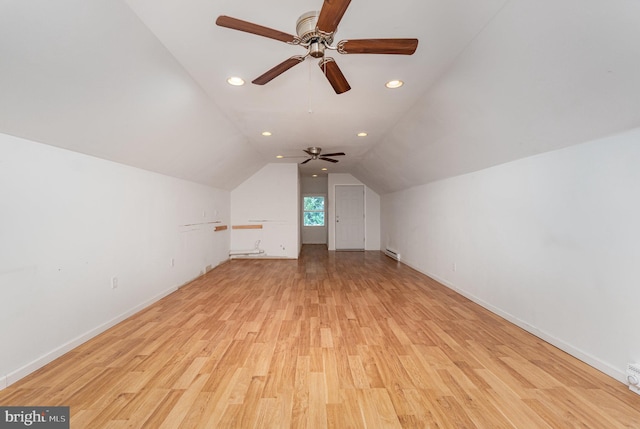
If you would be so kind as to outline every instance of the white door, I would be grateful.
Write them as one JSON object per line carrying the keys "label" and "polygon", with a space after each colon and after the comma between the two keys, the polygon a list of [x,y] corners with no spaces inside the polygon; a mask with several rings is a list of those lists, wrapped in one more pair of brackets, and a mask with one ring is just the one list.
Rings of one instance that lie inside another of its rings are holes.
{"label": "white door", "polygon": [[336,250],[364,250],[365,244],[364,211],[364,185],[336,185],[335,192],[335,234]]}

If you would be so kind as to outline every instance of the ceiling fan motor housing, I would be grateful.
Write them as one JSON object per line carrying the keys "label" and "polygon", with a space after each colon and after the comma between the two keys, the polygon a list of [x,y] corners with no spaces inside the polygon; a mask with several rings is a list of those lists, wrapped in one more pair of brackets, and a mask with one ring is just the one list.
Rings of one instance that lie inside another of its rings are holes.
{"label": "ceiling fan motor housing", "polygon": [[311,11],[303,14],[298,18],[296,26],[296,32],[301,42],[301,44],[309,46],[309,55],[315,58],[322,58],[324,55],[325,46],[333,44],[333,34],[328,35],[318,32],[317,27],[317,22],[320,12],[318,11]]}
{"label": "ceiling fan motor housing", "polygon": [[311,156],[313,160],[316,160],[320,154],[322,149],[319,147],[309,147],[307,150],[307,154],[308,152]]}

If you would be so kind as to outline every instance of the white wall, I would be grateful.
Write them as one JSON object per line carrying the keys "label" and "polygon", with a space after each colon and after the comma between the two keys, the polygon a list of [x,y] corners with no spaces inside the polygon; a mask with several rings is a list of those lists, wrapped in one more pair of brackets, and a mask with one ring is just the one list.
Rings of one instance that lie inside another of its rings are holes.
{"label": "white wall", "polygon": [[300,206],[299,202],[298,167],[296,163],[278,164],[268,164],[240,185],[231,191],[231,225],[248,225],[259,224],[263,225],[263,229],[239,229],[231,231],[231,250],[249,250],[254,248],[256,241],[260,239],[260,248],[265,251],[265,256],[287,258],[298,258],[300,246],[299,227],[299,218]]}
{"label": "white wall", "polygon": [[[381,246],[380,237],[380,196],[365,185],[365,250],[380,250]],[[350,174],[338,173],[333,173],[328,175],[328,189],[329,193],[328,208],[328,250],[335,250],[335,189],[336,185],[362,185],[364,184]]]}
{"label": "white wall", "polygon": [[301,176],[301,192],[305,194],[328,194],[328,176],[311,177],[307,176]]}
{"label": "white wall", "polygon": [[[228,258],[229,231],[213,233],[214,221],[229,222],[229,192],[216,189],[6,135],[0,134],[0,317],[0,389],[10,384],[196,277]],[[112,276],[118,276],[118,289],[111,289]]]}
{"label": "white wall", "polygon": [[[301,196],[325,196],[325,212],[328,196],[328,180],[327,176],[312,177],[304,176],[301,179]],[[303,223],[302,212],[302,208],[300,222],[301,226],[302,242],[304,244],[327,244],[327,240],[328,230],[327,225],[328,221],[328,217],[325,217],[325,227],[317,226],[305,227]]]}
{"label": "white wall", "polygon": [[481,171],[382,196],[382,243],[398,250],[404,262],[438,280],[615,378],[623,382],[626,363],[633,361],[640,362],[640,331],[637,327],[638,263],[640,257],[640,128],[628,133],[520,160]]}

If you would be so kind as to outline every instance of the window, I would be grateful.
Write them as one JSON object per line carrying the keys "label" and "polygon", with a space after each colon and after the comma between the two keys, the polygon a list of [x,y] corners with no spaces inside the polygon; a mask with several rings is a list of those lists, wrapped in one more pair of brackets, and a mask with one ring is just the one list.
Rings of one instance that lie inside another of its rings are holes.
{"label": "window", "polygon": [[303,226],[325,226],[325,196],[305,196],[303,199]]}

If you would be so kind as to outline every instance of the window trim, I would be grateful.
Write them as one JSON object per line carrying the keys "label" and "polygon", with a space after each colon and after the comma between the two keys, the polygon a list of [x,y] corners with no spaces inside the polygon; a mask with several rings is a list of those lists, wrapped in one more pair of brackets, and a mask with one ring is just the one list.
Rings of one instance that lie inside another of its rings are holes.
{"label": "window trim", "polygon": [[[316,228],[320,227],[325,229],[327,225],[327,195],[325,194],[309,193],[311,194],[304,194],[302,197],[302,227],[309,228]],[[305,198],[310,198],[313,197],[318,197],[323,199],[323,210],[305,210]],[[323,213],[323,225],[305,225],[305,212],[313,213]]]}

